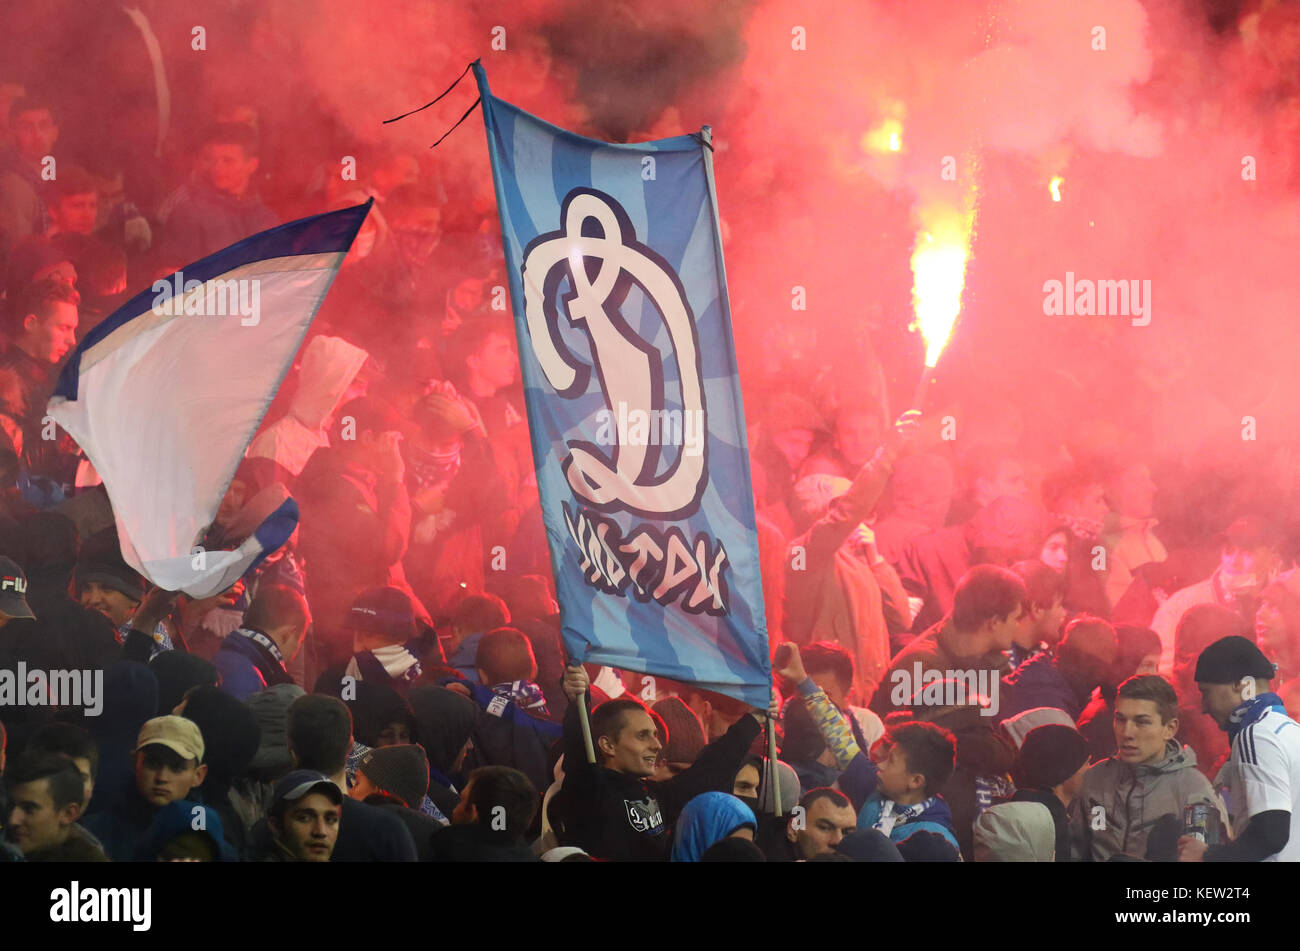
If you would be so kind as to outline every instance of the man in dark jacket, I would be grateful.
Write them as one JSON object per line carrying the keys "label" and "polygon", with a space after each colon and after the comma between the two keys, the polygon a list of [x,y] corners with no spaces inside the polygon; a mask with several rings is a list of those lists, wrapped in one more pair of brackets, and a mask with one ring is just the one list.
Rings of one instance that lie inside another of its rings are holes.
{"label": "man in dark jacket", "polygon": [[957,585],[953,597],[951,614],[896,654],[869,704],[870,708],[882,716],[905,706],[935,671],[940,679],[956,676],[952,671],[1001,671],[1006,666],[1006,656],[1019,632],[1027,590],[1021,578],[1010,570],[994,565],[979,565],[967,572]]}
{"label": "man in dark jacket", "polygon": [[308,770],[294,770],[281,779],[274,789],[273,801],[266,825],[270,843],[261,854],[264,861],[326,862],[335,857],[343,820],[343,804],[348,802],[337,785],[321,773]]}
{"label": "man in dark jacket", "polygon": [[55,384],[57,366],[76,344],[80,296],[70,284],[55,276],[49,276],[30,284],[8,298],[10,336],[12,344],[0,358],[0,369],[11,371],[20,383],[25,412],[20,420],[23,430],[23,455],[26,466],[24,493],[30,503],[42,508],[48,508],[70,496],[79,459],[79,448],[66,434],[45,430],[45,408]]}
{"label": "man in dark jacket", "polygon": [[335,693],[345,677],[353,683],[364,682],[389,686],[403,696],[423,671],[422,663],[440,663],[441,655],[436,633],[422,605],[402,588],[387,586],[369,590],[361,594],[350,607],[345,622],[345,632],[353,650],[346,663],[332,666],[316,682],[316,692]]}
{"label": "man in dark jacket", "polygon": [[463,796],[452,816],[452,825],[436,833],[432,840],[433,861],[537,861],[525,840],[538,808],[540,795],[532,782],[520,771],[501,766],[487,766],[475,770],[470,776]]}
{"label": "man in dark jacket", "polygon": [[429,768],[426,754],[417,744],[387,746],[369,750],[361,757],[354,784],[348,795],[351,799],[384,809],[397,817],[406,825],[414,840],[419,861],[432,861],[431,838],[444,827],[440,822],[417,811],[428,790],[429,782]]}
{"label": "man in dark jacket", "polygon": [[1045,653],[1035,655],[1002,679],[1001,700],[996,716],[1001,720],[1032,708],[1055,707],[1064,711],[1077,722],[1095,687],[1113,683],[1118,647],[1117,637],[1113,627],[1102,619],[1084,614],[1070,621],[1055,656]]}
{"label": "man in dark jacket", "polygon": [[550,748],[561,735],[561,727],[546,718],[547,706],[541,689],[535,682],[537,667],[528,638],[515,628],[502,627],[485,634],[477,649],[476,672],[480,684],[469,688],[473,699],[480,705],[471,751],[466,757],[466,768],[491,765],[512,767],[524,773],[536,788],[546,788],[551,777],[548,762]]}
{"label": "man in dark jacket", "polygon": [[285,666],[296,657],[311,622],[311,615],[306,600],[297,592],[285,586],[271,585],[260,588],[245,614],[243,625],[226,637],[212,661],[221,676],[221,689],[242,701],[268,687],[294,682]]}
{"label": "man in dark jacket", "polygon": [[649,713],[638,701],[622,698],[600,704],[591,715],[590,731],[598,763],[587,763],[576,703],[586,703],[589,678],[581,666],[566,668],[564,690],[573,705],[567,714],[564,726],[564,778],[559,812],[565,827],[560,841],[578,846],[597,859],[666,861],[670,851],[669,830],[688,800],[706,791],[732,791],[735,775],[761,728],[762,714],[756,711],[739,719],[724,736],[704,748],[691,767],[667,782],[649,782],[664,744]]}
{"label": "man in dark jacket", "polygon": [[103,862],[109,860],[98,843],[76,823],[82,812],[84,789],[82,776],[70,758],[58,754],[34,753],[21,758],[4,774],[9,797],[9,812],[5,829],[8,837],[22,852],[27,861],[58,861]]}
{"label": "man in dark jacket", "polygon": [[[297,768],[322,773],[338,787],[341,797],[346,786],[346,759],[352,744],[351,717],[345,704],[337,698],[314,694],[297,698],[290,707],[287,731],[291,754]],[[378,808],[343,797],[339,836],[331,861],[416,861],[416,849],[410,833],[401,820]]]}
{"label": "man in dark jacket", "polygon": [[196,799],[212,808],[222,818],[224,838],[241,859],[247,855],[251,844],[250,828],[260,817],[260,811],[254,816],[242,807],[248,790],[244,777],[260,746],[261,730],[255,715],[247,705],[216,687],[202,686],[188,694],[182,706],[178,707],[184,717],[198,725],[204,741],[207,774],[197,791]]}
{"label": "man in dark jacket", "polygon": [[460,797],[455,788],[456,778],[461,772],[468,754],[472,748],[472,734],[478,719],[478,708],[472,700],[448,688],[422,685],[412,689],[408,698],[416,720],[416,740],[424,749],[428,757],[430,769],[429,797],[440,812],[449,817],[459,802]]}

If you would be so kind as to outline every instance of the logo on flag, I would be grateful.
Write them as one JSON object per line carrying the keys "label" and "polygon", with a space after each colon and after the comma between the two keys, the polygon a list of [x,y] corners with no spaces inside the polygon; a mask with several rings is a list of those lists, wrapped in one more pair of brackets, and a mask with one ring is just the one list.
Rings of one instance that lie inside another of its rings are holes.
{"label": "logo on flag", "polygon": [[[694,319],[679,279],[670,263],[637,240],[629,215],[615,199],[594,189],[576,188],[566,196],[561,211],[562,229],[538,237],[526,250],[522,267],[525,275],[526,313],[536,356],[544,374],[560,397],[575,397],[586,391],[588,374],[594,370],[609,406],[632,407],[631,412],[661,418],[664,411],[664,354],[630,327],[620,308],[633,284],[640,286],[669,326],[670,355],[683,370],[681,385],[683,409],[670,411],[706,420]],[[585,440],[571,441],[563,468],[573,493],[599,511],[624,511],[665,519],[683,518],[696,512],[707,478],[704,459],[680,454],[663,475],[658,475],[659,447],[641,444],[622,433],[610,455]],[[562,316],[554,301],[554,287],[565,279],[572,290],[561,302],[569,321],[585,324],[591,355],[590,367],[556,346],[555,324]],[[598,236],[583,234],[589,223],[595,223]]]}

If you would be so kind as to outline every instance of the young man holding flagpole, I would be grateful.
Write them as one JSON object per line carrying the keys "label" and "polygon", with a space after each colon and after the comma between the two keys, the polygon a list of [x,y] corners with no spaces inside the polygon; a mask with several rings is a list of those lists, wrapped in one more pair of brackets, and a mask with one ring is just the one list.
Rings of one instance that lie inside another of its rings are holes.
{"label": "young man holding flagpole", "polygon": [[564,723],[564,779],[557,810],[564,826],[561,842],[579,847],[595,858],[613,860],[667,861],[669,855],[671,826],[687,802],[702,792],[715,791],[731,792],[734,778],[755,739],[759,736],[765,716],[776,716],[780,706],[774,694],[767,715],[755,709],[739,719],[723,736],[703,749],[692,766],[667,782],[648,781],[665,742],[646,708],[637,700],[622,698],[601,703],[590,713],[590,733],[598,762],[587,762],[579,722],[580,704],[588,704],[589,677],[581,666],[567,667],[562,687],[571,704]]}

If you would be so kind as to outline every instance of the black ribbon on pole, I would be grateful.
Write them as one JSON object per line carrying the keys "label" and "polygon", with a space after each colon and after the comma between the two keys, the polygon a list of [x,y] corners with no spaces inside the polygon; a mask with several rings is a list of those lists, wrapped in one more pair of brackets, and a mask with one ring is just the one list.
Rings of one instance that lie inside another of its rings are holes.
{"label": "black ribbon on pole", "polygon": [[396,117],[390,119],[384,120],[382,124],[387,124],[395,122],[415,114],[428,108],[435,104],[451,92],[471,69],[473,65],[472,61],[454,82],[440,95],[425,105]]}
{"label": "black ribbon on pole", "polygon": [[[393,123],[427,109],[447,96],[463,79],[469,72],[477,60],[467,65],[465,69],[445,91],[431,101],[420,107],[398,116],[383,121],[383,124]],[[478,97],[466,111],[430,148],[435,148],[462,123],[481,103],[481,97]]]}

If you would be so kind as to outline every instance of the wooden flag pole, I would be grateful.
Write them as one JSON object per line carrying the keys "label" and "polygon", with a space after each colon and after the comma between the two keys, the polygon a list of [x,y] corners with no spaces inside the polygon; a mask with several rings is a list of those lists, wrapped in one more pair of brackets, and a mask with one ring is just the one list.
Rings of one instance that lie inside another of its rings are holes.
{"label": "wooden flag pole", "polygon": [[587,705],[587,693],[578,700],[579,716],[587,762],[593,765],[597,762],[592,738]]}
{"label": "wooden flag pole", "polygon": [[768,764],[769,779],[773,793],[773,801],[775,816],[783,816],[783,812],[780,791],[779,771],[777,765],[775,726],[775,721],[770,715],[767,720],[768,746]]}

